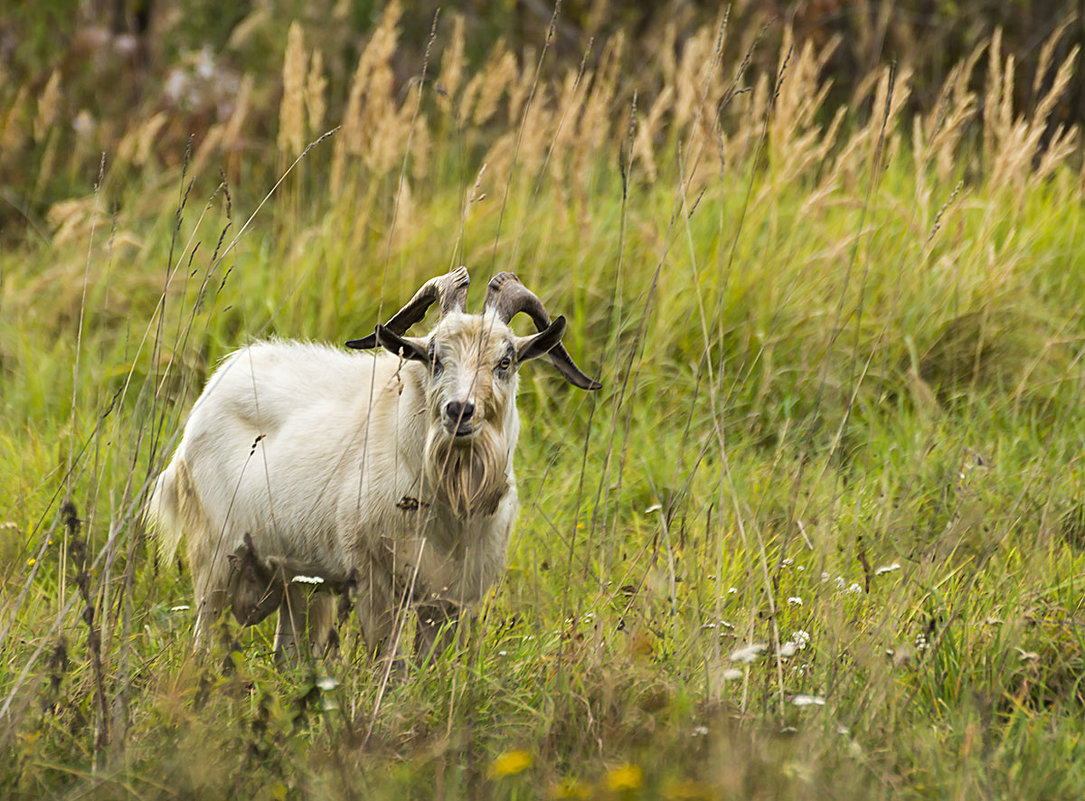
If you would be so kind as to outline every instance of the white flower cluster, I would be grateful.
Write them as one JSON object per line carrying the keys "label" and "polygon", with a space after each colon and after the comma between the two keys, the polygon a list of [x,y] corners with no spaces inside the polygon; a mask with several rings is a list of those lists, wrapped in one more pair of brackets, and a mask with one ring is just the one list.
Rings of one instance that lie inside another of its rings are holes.
{"label": "white flower cluster", "polygon": [[789,641],[782,643],[778,652],[780,657],[790,657],[799,651],[804,650],[810,642],[810,635],[804,630],[801,629],[796,631]]}

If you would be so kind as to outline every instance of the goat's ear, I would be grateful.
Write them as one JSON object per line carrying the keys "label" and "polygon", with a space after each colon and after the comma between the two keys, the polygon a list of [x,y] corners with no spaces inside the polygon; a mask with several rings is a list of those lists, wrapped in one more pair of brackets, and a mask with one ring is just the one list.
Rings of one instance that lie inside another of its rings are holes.
{"label": "goat's ear", "polygon": [[400,336],[392,331],[387,327],[382,325],[376,325],[375,338],[379,345],[407,360],[419,361],[425,364],[430,363],[424,339]]}
{"label": "goat's ear", "polygon": [[522,362],[545,355],[559,344],[566,327],[566,321],[564,316],[558,316],[547,327],[537,334],[526,337],[518,337],[515,344],[517,361]]}

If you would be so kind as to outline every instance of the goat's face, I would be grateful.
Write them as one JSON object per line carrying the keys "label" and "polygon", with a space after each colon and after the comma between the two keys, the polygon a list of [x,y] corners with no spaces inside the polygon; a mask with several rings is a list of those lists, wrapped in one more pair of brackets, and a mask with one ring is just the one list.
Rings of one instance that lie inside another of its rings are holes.
{"label": "goat's face", "polygon": [[401,337],[381,327],[377,337],[380,344],[405,358],[420,362],[426,369],[426,393],[431,435],[454,446],[471,446],[480,435],[488,429],[496,436],[503,432],[509,414],[514,411],[518,368],[524,361],[544,355],[559,342],[565,327],[564,319],[560,317],[536,335],[519,337],[489,309],[480,316],[454,312],[442,318],[427,338]]}
{"label": "goat's face", "polygon": [[514,403],[517,386],[516,369],[518,365],[512,334],[505,325],[491,316],[454,314],[443,318],[428,339],[427,348],[429,379],[427,397],[431,425],[459,445],[469,444],[486,425],[502,427],[506,415]]}

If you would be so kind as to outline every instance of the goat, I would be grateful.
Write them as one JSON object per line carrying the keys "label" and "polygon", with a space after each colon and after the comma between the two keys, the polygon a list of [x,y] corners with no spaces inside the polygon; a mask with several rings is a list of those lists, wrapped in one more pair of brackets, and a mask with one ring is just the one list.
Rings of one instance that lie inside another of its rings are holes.
{"label": "goat", "polygon": [[[482,314],[465,313],[470,278],[463,266],[427,281],[404,307],[368,336],[345,343],[353,349],[386,349],[375,354],[350,353],[322,345],[285,341],[260,341],[231,354],[213,374],[190,414],[176,453],[153,487],[146,517],[168,559],[185,537],[197,604],[196,647],[205,645],[208,629],[229,607],[241,625],[254,625],[277,609],[276,657],[294,654],[307,625],[309,646],[317,652],[336,640],[334,600],[328,593],[311,593],[299,580],[351,592],[368,650],[380,652],[392,634],[397,610],[407,603],[417,611],[416,646],[428,654],[440,630],[482,599],[504,568],[508,539],[519,507],[512,461],[520,430],[517,409],[518,367],[529,359],[546,356],[571,385],[590,390],[602,387],[578,368],[562,344],[565,318],[551,320],[541,301],[511,273],[500,273],[490,281]],[[441,317],[427,337],[404,336],[434,302],[440,302]],[[507,324],[520,311],[529,314],[538,333],[518,337]]]}

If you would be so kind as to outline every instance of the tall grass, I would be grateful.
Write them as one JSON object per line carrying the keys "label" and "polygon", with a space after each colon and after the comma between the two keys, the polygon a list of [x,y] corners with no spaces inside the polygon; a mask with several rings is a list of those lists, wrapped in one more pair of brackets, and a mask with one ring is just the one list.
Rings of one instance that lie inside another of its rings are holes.
{"label": "tall grass", "polygon": [[[1031,108],[1013,108],[1014,60],[994,37],[951,73],[934,108],[908,119],[909,71],[879,67],[848,107],[827,108],[829,50],[786,39],[775,72],[755,75],[725,16],[687,40],[672,59],[638,65],[621,37],[595,44],[566,74],[547,79],[548,38],[530,55],[497,43],[483,70],[467,71],[461,20],[440,17],[419,80],[395,85],[399,7],[391,4],[362,54],[333,125],[320,53],[295,24],[286,49],[279,133],[266,142],[275,170],[237,162],[232,144],[244,135],[244,102],[226,124],[211,125],[170,180],[136,181],[139,155],[165,121],[141,120],[86,196],[54,205],[43,239],[2,250],[0,511],[0,738],[4,784],[13,796],[742,798],[1000,796],[1079,798],[1084,786],[1082,415],[1085,276],[1077,268],[1082,203],[1080,132],[1049,123],[1077,59],[1042,58]],[[335,341],[362,334],[428,276],[465,262],[478,284],[508,268],[570,320],[567,347],[604,380],[601,394],[570,393],[543,366],[522,375],[521,512],[504,578],[452,652],[389,683],[347,624],[340,658],[280,673],[271,665],[269,627],[237,633],[243,648],[223,665],[190,654],[191,586],[184,565],[158,563],[138,519],[151,480],[170,454],[190,403],[219,358],[251,339],[272,335]]]}

